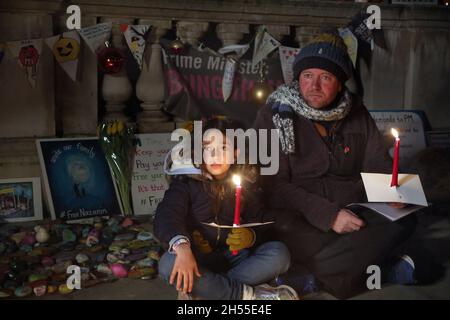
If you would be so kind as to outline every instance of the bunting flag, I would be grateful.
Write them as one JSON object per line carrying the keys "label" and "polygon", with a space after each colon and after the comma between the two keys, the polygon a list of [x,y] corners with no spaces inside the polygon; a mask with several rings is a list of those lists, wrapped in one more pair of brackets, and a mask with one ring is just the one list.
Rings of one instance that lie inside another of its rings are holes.
{"label": "bunting flag", "polygon": [[257,65],[261,61],[265,58],[274,50],[278,48],[281,44],[272,36],[267,32],[265,27],[261,26],[259,29],[255,38],[253,57],[252,62],[253,66]]}
{"label": "bunting flag", "polygon": [[222,91],[224,102],[226,102],[230,96],[232,91],[234,79],[235,71],[236,71],[237,61],[231,58],[227,58],[226,61],[223,78],[222,83]]}
{"label": "bunting flag", "polygon": [[2,61],[5,53],[5,45],[4,43],[0,43],[0,65]]}
{"label": "bunting flag", "polygon": [[372,30],[369,29],[367,25],[367,20],[370,16],[369,14],[365,13],[361,13],[357,15],[356,15],[348,25],[348,28],[357,38],[370,44],[371,50],[375,49],[374,48],[374,39],[373,35]]}
{"label": "bunting flag", "polygon": [[339,28],[339,33],[341,37],[346,45],[348,49],[348,53],[350,57],[355,68],[356,68],[356,64],[358,47],[358,41],[354,34],[347,28]]}
{"label": "bunting flag", "polygon": [[73,81],[76,81],[77,78],[78,62],[80,50],[80,37],[76,31],[71,31],[53,37],[47,38],[45,41],[52,51],[56,60]]}
{"label": "bunting flag", "polygon": [[30,40],[21,40],[19,41],[7,42],[7,45],[11,52],[14,58],[18,59],[18,63],[24,70],[28,80],[33,89],[36,85],[37,79],[37,75],[38,67],[42,50],[42,39],[32,39]]}
{"label": "bunting flag", "polygon": [[241,58],[248,50],[250,46],[249,44],[245,44],[243,45],[231,45],[223,47],[222,48],[218,50],[218,53],[223,55],[227,54],[232,53],[236,54],[237,59]]}
{"label": "bunting flag", "polygon": [[80,35],[87,44],[90,49],[95,53],[100,49],[111,36],[112,24],[110,21],[105,23],[97,24],[89,27],[83,28],[78,31]]}
{"label": "bunting flag", "polygon": [[295,48],[283,46],[280,46],[279,51],[279,53],[281,65],[284,81],[286,84],[290,84],[293,80],[293,64],[296,56],[300,50],[300,48]]}
{"label": "bunting flag", "polygon": [[126,42],[136,61],[140,69],[142,69],[142,64],[143,54],[145,50],[147,33],[151,26],[149,25],[131,25],[121,24],[120,28],[125,38]]}

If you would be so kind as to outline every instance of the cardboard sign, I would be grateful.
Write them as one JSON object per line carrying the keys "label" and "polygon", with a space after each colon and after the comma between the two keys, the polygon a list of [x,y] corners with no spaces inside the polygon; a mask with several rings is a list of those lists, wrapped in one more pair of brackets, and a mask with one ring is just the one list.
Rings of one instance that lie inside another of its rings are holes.
{"label": "cardboard sign", "polygon": [[417,113],[412,111],[372,111],[370,112],[376,123],[378,128],[385,138],[386,144],[390,146],[389,153],[393,158],[394,140],[395,140],[390,131],[392,127],[396,129],[400,132],[400,162],[399,164],[400,168],[405,167],[417,153],[426,148],[426,144],[423,121]]}
{"label": "cardboard sign", "polygon": [[158,133],[154,134],[140,134],[135,136],[140,139],[135,152],[132,181],[132,196],[134,212],[135,215],[154,215],[158,204],[163,199],[164,194],[168,187],[168,183],[165,177],[163,168],[165,156],[172,148],[177,143],[170,141],[171,133]]}

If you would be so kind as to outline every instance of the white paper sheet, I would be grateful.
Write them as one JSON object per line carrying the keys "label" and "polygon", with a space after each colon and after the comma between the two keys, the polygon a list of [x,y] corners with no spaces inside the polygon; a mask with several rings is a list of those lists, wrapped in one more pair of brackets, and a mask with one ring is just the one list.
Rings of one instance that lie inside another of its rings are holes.
{"label": "white paper sheet", "polygon": [[396,202],[419,205],[422,206],[428,206],[428,204],[418,175],[410,174],[399,174],[398,179],[399,187],[390,187],[391,179],[391,174],[365,173],[361,173],[362,178],[367,196],[369,202]]}

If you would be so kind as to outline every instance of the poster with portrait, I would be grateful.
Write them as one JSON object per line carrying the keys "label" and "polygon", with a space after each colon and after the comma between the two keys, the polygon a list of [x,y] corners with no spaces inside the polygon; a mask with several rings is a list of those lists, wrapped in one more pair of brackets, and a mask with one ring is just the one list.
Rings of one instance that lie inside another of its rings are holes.
{"label": "poster with portrait", "polygon": [[77,138],[75,139],[42,139],[36,141],[44,180],[44,184],[50,211],[53,219],[72,220],[84,219],[99,216],[122,214],[116,186],[113,181],[112,174],[97,138]]}

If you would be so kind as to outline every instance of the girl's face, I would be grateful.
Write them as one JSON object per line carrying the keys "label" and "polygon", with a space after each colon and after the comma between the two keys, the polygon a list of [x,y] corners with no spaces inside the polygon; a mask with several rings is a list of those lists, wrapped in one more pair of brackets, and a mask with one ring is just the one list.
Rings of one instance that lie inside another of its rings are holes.
{"label": "girl's face", "polygon": [[230,167],[234,162],[235,157],[235,153],[231,144],[222,133],[218,134],[209,134],[207,132],[203,141],[203,158],[205,165],[206,169],[214,178],[219,180],[224,178]]}

